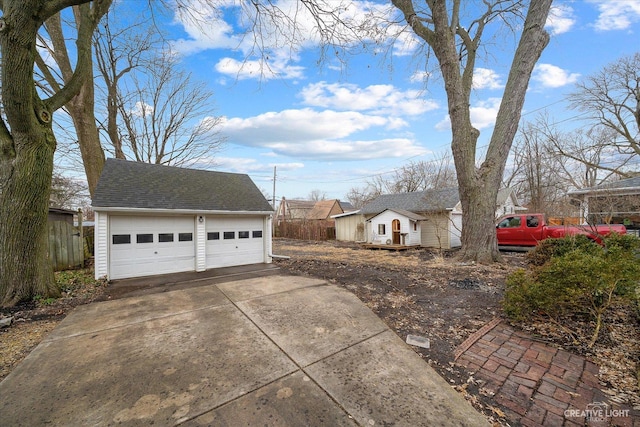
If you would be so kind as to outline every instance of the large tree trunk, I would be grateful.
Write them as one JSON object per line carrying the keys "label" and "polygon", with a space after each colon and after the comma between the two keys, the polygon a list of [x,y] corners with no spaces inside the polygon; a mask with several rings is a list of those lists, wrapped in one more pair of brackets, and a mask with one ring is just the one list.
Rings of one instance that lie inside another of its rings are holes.
{"label": "large tree trunk", "polygon": [[92,198],[105,162],[105,155],[102,147],[94,113],[94,107],[95,103],[94,94],[93,79],[90,75],[90,79],[85,82],[80,92],[68,105],[77,135],[79,145],[87,180],[90,194]]}
{"label": "large tree trunk", "polygon": [[[95,117],[95,89],[94,89],[92,56],[88,54],[87,59],[88,63],[85,79],[78,92],[67,105],[71,117],[75,128],[90,194],[92,198],[105,162],[104,150],[101,145],[99,133]],[[74,69],[67,48],[60,15],[56,14],[47,20],[45,24],[52,47],[51,53],[59,69],[64,85],[68,84],[74,76]],[[82,6],[75,6],[73,10],[77,25],[91,25],[95,26],[100,17],[81,13]],[[40,67],[44,72],[45,77],[51,87],[57,87],[58,83],[53,73],[46,72],[47,65],[41,60]]]}
{"label": "large tree trunk", "polygon": [[56,143],[52,128],[52,113],[69,102],[81,89],[89,74],[91,63],[91,35],[96,26],[92,21],[79,25],[76,45],[77,57],[75,72],[67,84],[46,100],[41,100],[33,78],[35,59],[37,55],[36,40],[38,31],[45,21],[72,4],[82,4],[80,12],[86,16],[93,15],[97,20],[105,13],[112,0],[107,0],[89,3],[89,0],[72,2],[47,0],[3,0],[0,5],[3,14],[0,18],[0,62],[2,107],[4,114],[0,119],[0,177],[3,181],[0,190],[0,305],[8,306],[37,295],[45,297],[58,295],[48,255],[47,217]]}
{"label": "large tree trunk", "polygon": [[59,291],[55,285],[48,254],[48,234],[47,220],[55,144],[51,129],[43,128],[28,134],[13,134],[15,156],[7,157],[3,156],[2,162],[9,179],[4,183],[0,200],[0,248],[0,305],[5,306],[15,305],[19,301],[29,299],[37,295],[48,297],[58,295]]}
{"label": "large tree trunk", "polygon": [[51,113],[38,99],[34,89],[33,68],[36,34],[39,24],[33,17],[36,10],[42,7],[39,1],[30,0],[23,3],[5,2],[3,21],[0,29],[2,98],[2,104],[9,126],[5,126],[4,121],[0,129],[2,144],[0,155],[3,183],[0,198],[0,290],[0,304],[7,306],[36,295],[50,296],[56,293],[52,271],[48,259],[47,216],[53,166],[53,156],[56,146],[51,126]]}

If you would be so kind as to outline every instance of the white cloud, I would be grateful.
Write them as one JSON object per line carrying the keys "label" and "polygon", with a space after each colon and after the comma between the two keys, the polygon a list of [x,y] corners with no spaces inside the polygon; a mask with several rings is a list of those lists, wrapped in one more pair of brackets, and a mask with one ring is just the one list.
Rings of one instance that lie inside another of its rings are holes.
{"label": "white cloud", "polygon": [[474,70],[473,81],[473,89],[499,89],[503,87],[500,81],[500,76],[494,71],[490,69],[482,68],[477,68]]}
{"label": "white cloud", "polygon": [[275,142],[343,138],[357,132],[366,130],[372,127],[381,127],[392,123],[387,117],[362,114],[358,112],[338,112],[329,110],[318,112],[311,109],[291,109],[278,112],[269,112],[245,119],[239,118],[224,119],[221,128],[224,133],[229,135],[233,142],[238,142],[244,145],[254,146]]}
{"label": "white cloud", "polygon": [[274,78],[287,79],[298,79],[303,77],[304,67],[292,65],[289,60],[283,58],[270,61],[258,60],[253,60],[239,61],[235,59],[226,57],[220,60],[215,66],[216,71],[223,74],[239,80],[252,79],[269,80]]}
{"label": "white cloud", "polygon": [[[260,19],[256,19],[256,7],[250,2],[242,2],[235,0],[190,0],[185,6],[186,0],[175,11],[174,22],[183,27],[188,36],[180,41],[175,47],[185,53],[191,53],[206,49],[225,48],[237,48],[247,54],[255,50],[258,44],[263,48],[270,51],[279,49],[295,41],[298,47],[318,46],[323,42],[318,26],[318,19],[301,2],[294,0],[277,0],[270,2],[270,11],[263,10]],[[366,1],[345,1],[327,0],[323,5],[320,1],[316,10],[327,10],[321,17],[327,35],[330,29],[337,42],[342,45],[357,44],[362,40],[384,35],[374,22],[389,22],[389,14],[392,9],[385,5]],[[259,41],[255,40],[250,31],[259,32]],[[360,33],[355,34],[354,28]]]}
{"label": "white cloud", "polygon": [[278,153],[284,155],[316,160],[335,161],[362,160],[368,160],[386,158],[403,158],[425,154],[428,150],[414,144],[412,140],[404,138],[389,138],[391,139],[338,141],[332,140],[317,140],[294,144],[276,143],[269,147]]}
{"label": "white cloud", "polygon": [[539,82],[545,87],[556,88],[575,83],[581,75],[577,73],[571,73],[559,67],[549,64],[539,64],[534,68],[533,79]]}
{"label": "white cloud", "polygon": [[130,110],[130,113],[137,117],[144,117],[153,113],[154,109],[155,108],[151,105],[141,101],[137,101],[134,106],[134,108]]}
{"label": "white cloud", "polygon": [[392,157],[397,158],[404,158],[425,153],[425,149],[409,138],[373,138],[368,140],[361,137],[353,138],[356,133],[382,128],[388,130],[407,125],[403,121],[380,115],[368,115],[353,111],[340,112],[329,110],[320,112],[307,108],[298,110],[286,110],[279,112],[271,112],[248,118],[225,118],[220,129],[221,133],[227,137],[229,143],[270,150],[278,155],[317,160],[360,160]]}
{"label": "white cloud", "polygon": [[234,157],[215,157],[216,169],[221,170],[230,171],[238,173],[245,173],[247,174],[265,172],[272,172],[275,165],[278,171],[294,171],[304,168],[304,163],[300,162],[282,163],[269,163],[259,162],[256,158]]}
{"label": "white cloud", "polygon": [[473,126],[480,130],[491,127],[494,125],[501,102],[501,98],[491,98],[487,100],[479,102],[478,104],[470,108],[471,119]]}
{"label": "white cloud", "polygon": [[594,25],[596,29],[600,31],[623,30],[628,28],[634,23],[640,21],[640,2],[636,0],[591,0],[591,3],[596,4],[599,11],[599,15],[597,20]]}
{"label": "white cloud", "polygon": [[426,71],[418,71],[411,75],[409,79],[411,83],[418,83],[423,84],[428,81],[428,80],[431,76],[431,73]]}
{"label": "white cloud", "polygon": [[[491,127],[495,124],[495,120],[500,106],[501,100],[500,98],[489,98],[488,100],[479,102],[470,108],[471,121],[473,126],[477,129],[480,130]],[[449,114],[442,120],[436,124],[435,128],[440,131],[451,130],[451,124]]]}
{"label": "white cloud", "polygon": [[545,25],[550,31],[552,35],[557,35],[568,32],[574,25],[576,21],[573,12],[573,8],[565,4],[559,4],[561,5],[552,6]]}
{"label": "white cloud", "polygon": [[426,100],[419,91],[411,90],[402,91],[392,85],[372,85],[362,88],[354,84],[345,84],[320,82],[307,85],[300,93],[304,104],[317,107],[356,111],[368,111],[377,114],[383,114],[395,116],[409,115],[410,116],[419,115],[438,108],[438,104],[432,100]]}
{"label": "white cloud", "polygon": [[242,42],[241,37],[234,33],[234,28],[225,19],[224,12],[234,5],[234,1],[191,0],[187,6],[178,8],[175,12],[174,23],[183,27],[188,37],[179,39],[173,43],[171,50],[186,55],[208,49],[225,48],[237,48]]}

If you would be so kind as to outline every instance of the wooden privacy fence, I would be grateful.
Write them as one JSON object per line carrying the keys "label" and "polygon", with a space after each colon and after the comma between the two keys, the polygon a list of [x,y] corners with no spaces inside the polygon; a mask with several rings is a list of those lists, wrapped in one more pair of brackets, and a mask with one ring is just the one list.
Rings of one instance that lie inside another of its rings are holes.
{"label": "wooden privacy fence", "polygon": [[60,271],[84,266],[85,253],[84,242],[79,227],[75,227],[71,224],[65,221],[49,221],[48,225],[49,233],[49,257],[55,271]]}
{"label": "wooden privacy fence", "polygon": [[287,238],[302,240],[315,240],[319,241],[324,240],[335,240],[336,234],[335,224],[331,221],[314,220],[312,221],[283,221],[276,227],[275,234],[276,237]]}

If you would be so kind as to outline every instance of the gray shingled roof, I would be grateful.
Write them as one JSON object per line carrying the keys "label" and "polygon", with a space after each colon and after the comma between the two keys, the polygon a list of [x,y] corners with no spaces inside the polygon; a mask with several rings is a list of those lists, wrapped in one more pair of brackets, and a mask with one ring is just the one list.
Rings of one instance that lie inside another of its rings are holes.
{"label": "gray shingled roof", "polygon": [[582,194],[594,192],[594,193],[625,189],[634,188],[640,188],[640,175],[635,177],[629,178],[611,182],[606,182],[597,186],[570,191],[569,194]]}
{"label": "gray shingled roof", "polygon": [[401,215],[402,215],[411,220],[417,221],[421,220],[425,220],[426,218],[413,212],[408,211],[403,209],[386,209],[386,210],[380,213],[369,219],[370,220],[371,220],[381,214],[388,210],[388,211],[392,211]]}
{"label": "gray shingled roof", "polygon": [[92,201],[93,208],[180,209],[202,211],[252,211],[259,212],[272,211],[272,207],[248,175],[191,169],[135,162],[117,159],[107,159]]}
{"label": "gray shingled roof", "polygon": [[459,194],[457,188],[450,188],[446,189],[437,189],[415,192],[382,195],[366,205],[359,212],[365,215],[378,214],[387,209],[400,209],[415,213],[440,211],[454,208],[459,201]]}

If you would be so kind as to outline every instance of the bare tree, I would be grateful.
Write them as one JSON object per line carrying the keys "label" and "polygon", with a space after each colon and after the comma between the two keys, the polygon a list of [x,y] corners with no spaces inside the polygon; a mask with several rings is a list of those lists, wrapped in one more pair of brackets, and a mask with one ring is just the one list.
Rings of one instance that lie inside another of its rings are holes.
{"label": "bare tree", "polygon": [[54,172],[52,179],[52,185],[50,199],[50,206],[53,207],[68,209],[75,209],[79,206],[90,204],[90,200],[87,199],[87,187],[85,183],[81,181],[67,177],[58,173]]}
{"label": "bare tree", "polygon": [[584,111],[594,123],[605,127],[613,132],[610,144],[616,147],[623,154],[640,156],[640,52],[630,56],[621,58],[616,62],[608,65],[603,70],[588,77],[582,82],[577,85],[577,90],[571,94],[569,98],[572,102],[572,107],[580,111]]}
{"label": "bare tree", "polygon": [[203,83],[194,83],[190,74],[177,69],[176,59],[166,55],[150,62],[145,68],[146,75],[137,74],[132,76],[132,85],[129,89],[120,87],[118,98],[119,111],[125,130],[121,136],[125,155],[137,161],[160,164],[182,165],[209,156],[219,149],[224,140],[215,131],[221,120],[215,116],[211,116],[212,94]]}
{"label": "bare tree", "polygon": [[[77,94],[64,106],[73,122],[87,180],[90,194],[93,194],[103,167],[105,159],[94,114],[95,104],[95,94],[93,76],[92,63],[90,63],[86,78]],[[40,53],[35,57],[39,73],[42,77],[39,87],[47,93],[52,94],[60,90],[61,86],[68,83],[74,77],[74,70],[67,46],[68,41],[63,30],[63,22],[59,13],[47,19],[44,26],[44,31],[38,32],[38,42],[39,48],[48,54],[55,62],[57,68],[52,68],[43,58]],[[101,17],[81,13],[81,7],[75,6],[73,10],[73,19],[65,23],[65,27],[78,28],[84,25],[95,26]],[[88,57],[88,61],[92,61],[92,57]],[[84,24],[82,20],[89,21]]]}
{"label": "bare tree", "polygon": [[[460,253],[461,259],[482,262],[490,262],[500,259],[493,224],[497,197],[509,152],[516,133],[529,80],[535,64],[549,41],[549,37],[544,28],[551,4],[551,0],[530,1],[527,9],[522,1],[510,0],[489,0],[479,3],[468,3],[457,0],[428,0],[424,2],[405,0],[392,0],[393,4],[402,12],[407,23],[413,31],[430,49],[438,62],[447,95],[452,132],[452,150],[455,163],[463,212],[462,249]],[[510,18],[519,18],[525,16],[520,39],[517,46],[492,135],[484,160],[480,162],[475,158],[479,131],[472,126],[470,114],[470,98],[477,55],[483,47],[483,37],[488,26],[497,23],[508,23]],[[468,18],[476,11],[475,16]]]}
{"label": "bare tree", "polygon": [[[99,19],[111,4],[110,0],[83,1],[53,0],[3,0],[0,4],[0,68],[2,115],[0,123],[0,237],[0,305],[9,306],[38,294],[45,296],[55,295],[59,292],[54,284],[53,273],[47,257],[47,215],[53,168],[53,159],[56,143],[52,125],[54,112],[72,100],[81,90],[91,75],[91,36]],[[77,13],[82,16],[77,27],[75,68],[70,79],[47,98],[37,91],[34,75],[37,52],[37,37],[45,22],[72,5],[78,5]]]}
{"label": "bare tree", "polygon": [[324,192],[318,189],[315,189],[310,192],[308,196],[308,200],[315,201],[317,201],[326,200],[327,196],[326,192]]}
{"label": "bare tree", "polygon": [[506,186],[516,188],[519,194],[526,202],[531,211],[552,214],[565,193],[568,189],[562,171],[565,166],[553,146],[543,133],[539,132],[534,123],[526,123],[521,129],[514,143],[513,150],[513,170]]}
{"label": "bare tree", "polygon": [[594,186],[614,176],[621,178],[626,178],[634,176],[633,160],[638,157],[634,154],[622,153],[612,142],[615,138],[614,131],[607,127],[597,124],[585,130],[581,128],[568,131],[563,131],[553,124],[548,116],[539,116],[530,130],[540,134],[546,141],[552,151],[563,159],[559,164],[569,183],[569,187],[578,188]]}
{"label": "bare tree", "polygon": [[366,186],[363,188],[353,187],[346,193],[345,197],[355,208],[359,209],[361,208],[382,194],[375,188],[370,186]]}
{"label": "bare tree", "polygon": [[121,80],[138,69],[144,67],[144,57],[151,54],[153,48],[161,48],[161,38],[155,26],[147,19],[141,17],[132,24],[125,24],[123,28],[113,23],[113,16],[120,12],[112,8],[111,12],[106,15],[94,34],[94,44],[96,64],[100,76],[104,84],[104,92],[103,101],[106,105],[107,117],[103,125],[113,148],[114,158],[126,159],[122,145],[122,138],[118,126],[118,119],[120,108],[120,93],[119,88]]}

